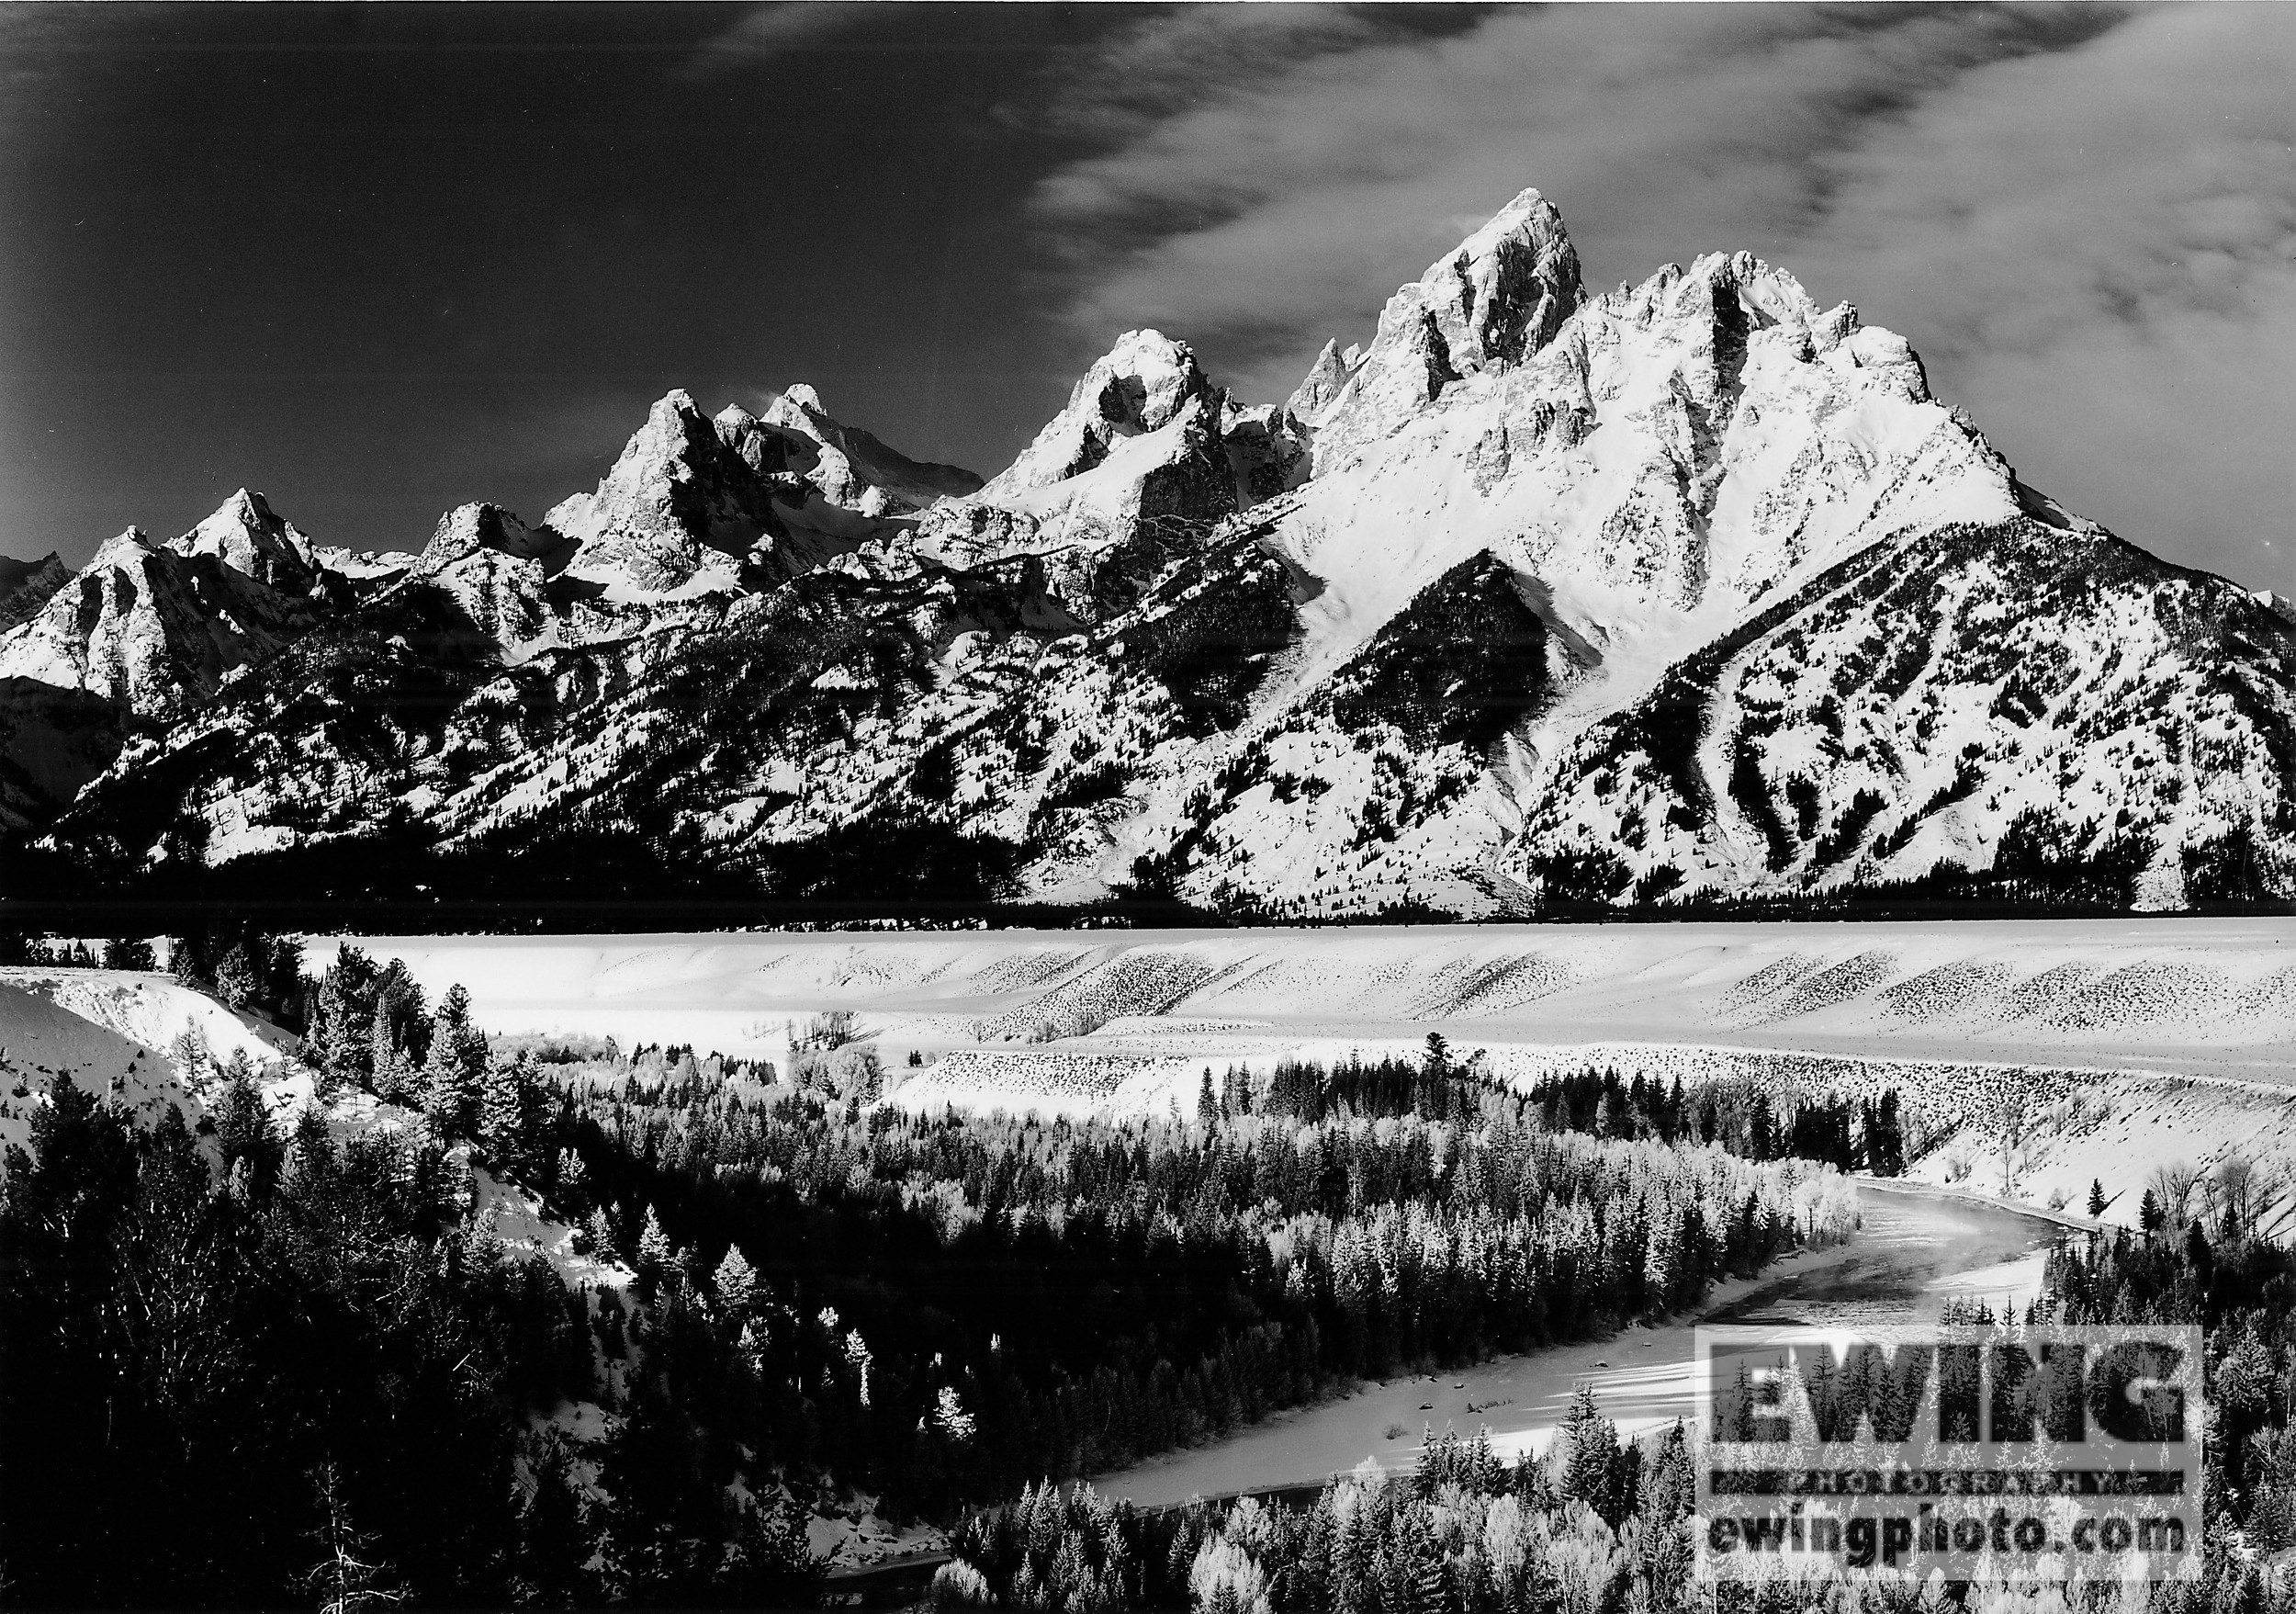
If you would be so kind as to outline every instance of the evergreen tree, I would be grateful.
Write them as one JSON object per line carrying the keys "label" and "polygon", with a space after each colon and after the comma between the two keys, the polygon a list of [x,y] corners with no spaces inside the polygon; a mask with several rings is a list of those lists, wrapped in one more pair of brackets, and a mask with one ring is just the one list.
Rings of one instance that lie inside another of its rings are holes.
{"label": "evergreen tree", "polygon": [[1424,1505],[1414,1502],[1397,1511],[1396,1525],[1399,1539],[1395,1554],[1401,1573],[1400,1577],[1404,1595],[1400,1614],[1452,1614],[1444,1555]]}
{"label": "evergreen tree", "polygon": [[754,1269],[737,1246],[729,1246],[726,1255],[715,1270],[712,1282],[726,1315],[737,1319],[746,1315],[755,1295],[756,1281]]}
{"label": "evergreen tree", "polygon": [[518,1518],[517,1576],[512,1586],[516,1600],[529,1607],[572,1608],[594,1601],[587,1563],[594,1548],[582,1518],[582,1504],[574,1488],[570,1462],[563,1442],[553,1436],[543,1440],[530,1457],[531,1487]]}
{"label": "evergreen tree", "polygon": [[232,1009],[242,1009],[255,1003],[264,996],[263,977],[243,942],[225,952],[215,966],[212,981],[215,995]]}
{"label": "evergreen tree", "polygon": [[732,1552],[720,1578],[720,1589],[738,1606],[770,1608],[806,1608],[819,1603],[824,1566],[811,1552],[806,1532],[805,1507],[786,1493],[776,1498],[753,1503],[744,1508]]}
{"label": "evergreen tree", "polygon": [[136,938],[114,938],[107,941],[104,952],[104,968],[131,971],[152,971],[155,966],[154,952],[149,941]]}
{"label": "evergreen tree", "polygon": [[[482,1083],[478,1122],[478,1137],[491,1158],[513,1170],[523,1164],[528,1146],[528,1095],[532,1089],[526,1065],[531,1056],[523,1052],[513,1061],[495,1060],[486,1070]],[[561,1191],[579,1190],[581,1167],[579,1157],[572,1157],[575,1183],[568,1185],[561,1172]]]}
{"label": "evergreen tree", "polygon": [[1203,1068],[1197,1108],[1199,1124],[1208,1134],[1216,1129],[1220,1116],[1220,1108],[1214,1089],[1211,1070],[1208,1066]]}
{"label": "evergreen tree", "polygon": [[1748,1157],[1756,1160],[1767,1160],[1776,1157],[1776,1130],[1771,1106],[1766,1094],[1757,1090],[1751,1101],[1747,1150]]}
{"label": "evergreen tree", "polygon": [[244,1164],[246,1185],[256,1198],[267,1198],[284,1162],[285,1153],[243,1048],[235,1051],[226,1070],[224,1089],[216,1114],[216,1134],[227,1175]]}
{"label": "evergreen tree", "polygon": [[425,1112],[441,1137],[457,1141],[476,1134],[486,1099],[488,1055],[484,1036],[468,1023],[467,997],[458,984],[452,988],[431,1020],[427,1054],[421,1078],[421,1097]]}
{"label": "evergreen tree", "polygon": [[196,1027],[186,1027],[170,1044],[170,1061],[179,1080],[197,1089],[210,1078],[213,1065],[204,1038]]}
{"label": "evergreen tree", "polygon": [[401,1103],[409,1098],[411,1081],[405,1055],[401,1053],[394,1033],[387,1005],[378,1000],[371,1020],[368,1061],[373,1089],[377,1097],[388,1102]]}
{"label": "evergreen tree", "polygon": [[603,1207],[593,1207],[583,1225],[592,1252],[603,1259],[610,1260],[619,1258],[620,1252]]}
{"label": "evergreen tree", "polygon": [[2088,1214],[2092,1218],[2101,1218],[2107,1207],[2107,1200],[2101,1186],[2101,1179],[2093,1179],[2087,1204]]}
{"label": "evergreen tree", "polygon": [[653,1206],[649,1205],[647,1210],[641,1233],[636,1247],[636,1269],[642,1278],[650,1281],[656,1281],[671,1267],[675,1254]]}
{"label": "evergreen tree", "polygon": [[1574,1391],[1572,1402],[1559,1435],[1558,1451],[1561,1462],[1556,1478],[1560,1494],[1587,1503],[1600,1512],[1610,1498],[1612,1469],[1620,1452],[1615,1426],[1600,1413],[1590,1383],[1582,1381]]}

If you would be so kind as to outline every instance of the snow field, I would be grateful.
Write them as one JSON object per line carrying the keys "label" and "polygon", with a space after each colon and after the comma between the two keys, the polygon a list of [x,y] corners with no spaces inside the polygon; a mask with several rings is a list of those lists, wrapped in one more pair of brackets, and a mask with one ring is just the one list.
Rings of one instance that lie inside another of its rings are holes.
{"label": "snow field", "polygon": [[[850,1009],[891,1054],[1026,1044],[1048,1032],[1071,1053],[1215,1052],[1224,1026],[1250,1027],[1271,1045],[1446,1035],[1464,1048],[1618,1042],[1973,1063],[2154,1071],[2288,1084],[2296,1040],[2296,927],[2282,920],[2175,920],[1778,925],[1715,923],[1073,932],[775,933],[563,938],[350,938],[380,959],[400,958],[433,996],[459,980],[490,1031],[584,1031],[770,1057],[790,1021],[829,1009]],[[313,938],[306,967],[321,968],[337,939]]]}
{"label": "snow field", "polygon": [[[1368,927],[1354,930],[372,939],[358,942],[381,958],[400,957],[432,995],[462,981],[480,1023],[496,1032],[584,1031],[781,1059],[790,1024],[828,1009],[849,1009],[884,1058],[892,1103],[1063,1113],[1192,1113],[1202,1068],[1415,1054],[1433,1030],[1512,1083],[1594,1064],[1689,1085],[1725,1075],[1872,1093],[1894,1086],[1921,1124],[1953,1134],[1913,1168],[1916,1179],[2039,1207],[2083,1208],[2092,1180],[2103,1184],[2109,1223],[2130,1223],[2153,1168],[2176,1161],[2207,1169],[2235,1153],[2296,1179],[2296,928],[2284,921],[2175,920],[1926,924]],[[321,937],[309,944],[315,968],[337,943]]]}

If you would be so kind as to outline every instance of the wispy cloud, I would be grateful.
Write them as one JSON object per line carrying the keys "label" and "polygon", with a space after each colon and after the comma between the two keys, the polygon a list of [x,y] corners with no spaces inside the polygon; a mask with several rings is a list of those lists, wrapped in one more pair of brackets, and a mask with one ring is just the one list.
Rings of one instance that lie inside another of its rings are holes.
{"label": "wispy cloud", "polygon": [[728,72],[771,62],[798,51],[819,48],[871,27],[881,27],[912,7],[904,0],[774,0],[740,11],[726,27],[705,40],[679,67],[677,76],[689,80],[708,79]]}
{"label": "wispy cloud", "polygon": [[1635,278],[1705,250],[1748,248],[1796,270],[1821,298],[1847,297],[1921,347],[1941,392],[1970,404],[2033,481],[2168,553],[2283,586],[2290,502],[2290,477],[2261,437],[2291,431],[2289,335],[2296,322],[2289,237],[2296,206],[2290,85],[2296,81],[2296,12],[2279,7],[1838,9],[1602,6],[1493,13],[1446,38],[1397,38],[1378,19],[1341,18],[1317,49],[1284,61],[1279,29],[1212,7],[1145,25],[1108,57],[1113,72],[1159,85],[1153,62],[1217,61],[1227,26],[1249,71],[1215,74],[1196,97],[1139,94],[1101,152],[1049,175],[1033,204],[1073,276],[1062,314],[1082,349],[1127,326],[1153,322],[1195,340],[1214,366],[1257,397],[1282,396],[1324,334],[1363,334],[1386,293],[1527,183],[1561,206],[1593,279]]}

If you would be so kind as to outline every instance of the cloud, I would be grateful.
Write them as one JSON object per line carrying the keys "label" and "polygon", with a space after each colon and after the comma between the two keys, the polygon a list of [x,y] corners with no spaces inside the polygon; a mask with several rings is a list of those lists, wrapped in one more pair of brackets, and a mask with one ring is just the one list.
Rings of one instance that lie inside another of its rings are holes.
{"label": "cloud", "polygon": [[2163,554],[2286,591],[2296,586],[2290,514],[2296,500],[2296,15],[2274,7],[2210,6],[2155,10],[2068,54],[1980,68],[1836,160],[1837,204],[1793,245],[1793,265],[1825,294],[1851,296],[1873,317],[1908,332],[1930,363],[1937,387],[1968,404],[2028,480]]}
{"label": "cloud", "polygon": [[[1251,73],[1220,75],[1193,100],[1146,96],[1102,149],[1048,175],[1032,204],[1069,277],[1061,314],[1081,352],[1129,325],[1155,324],[1195,341],[1211,366],[1254,397],[1282,397],[1326,334],[1363,337],[1385,296],[1528,183],[1562,208],[1593,282],[1636,278],[1705,250],[1750,249],[1915,340],[1941,394],[1968,404],[2035,484],[2172,556],[2253,580],[2290,552],[2284,446],[2291,425],[2287,336],[2296,314],[2288,238],[2296,214],[2296,164],[2290,161],[2296,13],[2280,7],[1977,8],[1602,6],[1489,14],[1446,38],[1337,37],[1300,61],[1276,62],[1244,40]],[[1144,29],[1126,49],[1138,59],[1214,60],[1221,15],[1252,8],[1212,7]]]}
{"label": "cloud", "polygon": [[679,68],[676,76],[690,81],[709,79],[730,71],[771,62],[795,52],[824,47],[865,28],[881,28],[912,8],[906,0],[775,0],[743,11],[730,25],[703,42]]}

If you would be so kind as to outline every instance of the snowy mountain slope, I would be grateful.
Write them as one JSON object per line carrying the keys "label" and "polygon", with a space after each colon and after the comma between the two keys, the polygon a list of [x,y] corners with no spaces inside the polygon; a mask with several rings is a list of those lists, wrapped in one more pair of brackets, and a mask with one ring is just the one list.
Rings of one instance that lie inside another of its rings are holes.
{"label": "snowy mountain slope", "polygon": [[[1528,190],[1390,299],[1367,348],[1329,346],[1284,407],[1241,405],[1174,338],[1126,332],[1010,468],[990,480],[912,460],[829,417],[809,388],[707,417],[684,392],[666,395],[599,482],[530,527],[490,504],[450,512],[418,561],[350,579],[250,494],[165,550],[126,537],[0,642],[0,673],[99,694],[159,724],[72,797],[50,841],[60,868],[227,890],[241,857],[349,897],[438,885],[518,897],[577,885],[805,898],[1093,901],[1118,891],[1264,917],[1505,913],[1670,900],[1796,899],[1885,891],[2141,908],[2296,895],[2296,666],[2279,603],[2160,562],[2024,487],[1968,416],[1936,401],[1907,344],[1742,252],[1592,295],[1557,209]],[[67,771],[4,805],[35,828],[77,784]],[[319,566],[317,591],[290,600],[245,569],[295,585]]]}
{"label": "snowy mountain slope", "polygon": [[23,561],[0,556],[0,633],[33,616],[73,575],[53,550],[36,560]]}
{"label": "snowy mountain slope", "polygon": [[183,1093],[166,1059],[157,1051],[88,1021],[8,979],[0,979],[0,1148],[26,1146],[32,1117],[52,1078],[62,1076],[93,1093],[117,1096],[143,1120],[156,1119],[163,1106],[176,1104]]}
{"label": "snowy mountain slope", "polygon": [[[1628,879],[1695,889],[1805,889],[1922,875],[1937,864],[2009,868],[2040,884],[2054,865],[2111,884],[2104,900],[2171,907],[2187,899],[2186,880],[2235,878],[2209,861],[2252,827],[2281,838],[2296,828],[2296,728],[2289,695],[2296,678],[2296,630],[2222,579],[2175,571],[2094,526],[2025,517],[2006,524],[1944,527],[1862,553],[1671,671],[1659,689],[1568,747],[1515,853],[1526,876],[1539,863],[1600,898]],[[2004,865],[2004,849],[2022,846],[2026,861]]]}

